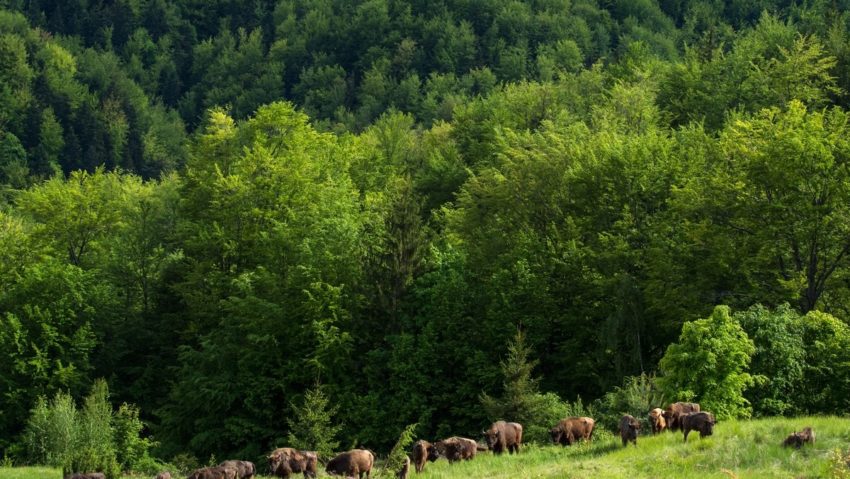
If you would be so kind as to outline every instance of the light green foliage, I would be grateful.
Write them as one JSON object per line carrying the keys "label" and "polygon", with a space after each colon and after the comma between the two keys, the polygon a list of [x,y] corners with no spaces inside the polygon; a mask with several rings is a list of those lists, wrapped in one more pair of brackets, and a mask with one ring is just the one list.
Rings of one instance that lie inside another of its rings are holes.
{"label": "light green foliage", "polygon": [[659,365],[663,375],[658,380],[661,387],[668,396],[677,400],[689,400],[700,403],[703,410],[712,412],[719,419],[750,416],[751,407],[742,392],[753,383],[752,376],[747,372],[755,347],[738,322],[732,318],[729,308],[725,306],[717,306],[708,318],[688,322],[683,325],[679,341],[669,346]]}
{"label": "light green foliage", "polygon": [[130,471],[143,470],[144,463],[151,460],[148,456],[149,450],[155,445],[150,438],[141,436],[144,426],[139,417],[139,408],[133,404],[122,403],[112,417],[113,440],[115,447],[116,459],[122,471]]}
{"label": "light green foliage", "polygon": [[330,399],[319,383],[306,391],[301,405],[291,404],[292,417],[289,421],[289,431],[287,439],[288,446],[298,449],[316,451],[320,457],[325,458],[333,457],[334,451],[338,450],[340,444],[337,437],[343,426],[336,421],[338,407],[330,406]]}
{"label": "light green foliage", "polygon": [[[393,476],[401,469],[405,459],[416,437],[415,434],[419,424],[414,424],[409,425],[401,432],[397,441],[390,451],[388,455],[383,469],[388,473]],[[410,474],[414,472],[414,467],[411,463]]]}
{"label": "light green foliage", "polygon": [[638,376],[633,376],[625,378],[622,386],[617,386],[594,403],[594,417],[598,426],[613,431],[618,429],[621,417],[625,414],[629,414],[641,421],[643,434],[648,434],[651,428],[647,421],[647,413],[657,407],[664,407],[672,402],[667,394],[662,391],[658,384],[658,379],[653,375],[642,374]]}

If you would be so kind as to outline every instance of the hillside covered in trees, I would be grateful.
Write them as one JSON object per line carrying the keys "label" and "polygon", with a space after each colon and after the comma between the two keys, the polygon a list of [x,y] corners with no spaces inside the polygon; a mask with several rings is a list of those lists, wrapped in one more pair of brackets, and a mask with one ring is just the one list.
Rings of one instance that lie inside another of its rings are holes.
{"label": "hillside covered in trees", "polygon": [[387,450],[406,426],[417,422],[419,436],[477,435],[517,374],[548,410],[589,405],[618,412],[617,398],[641,384],[670,399],[700,399],[723,417],[847,413],[850,399],[850,1],[592,0],[113,0],[0,0],[0,345],[0,453],[25,462],[24,428],[39,399],[65,392],[83,399],[99,377],[105,379],[114,402],[136,404],[159,457],[258,456],[304,432],[302,413],[319,399],[340,443]]}

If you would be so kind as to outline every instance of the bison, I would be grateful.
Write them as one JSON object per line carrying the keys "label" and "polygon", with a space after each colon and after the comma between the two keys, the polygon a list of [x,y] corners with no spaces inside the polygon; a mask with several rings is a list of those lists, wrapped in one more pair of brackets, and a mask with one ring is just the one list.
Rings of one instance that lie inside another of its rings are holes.
{"label": "bison", "polygon": [[799,450],[805,443],[815,444],[815,433],[811,427],[806,427],[800,432],[795,432],[786,437],[783,443],[783,447],[787,447],[792,446]]}
{"label": "bison", "polygon": [[227,460],[218,465],[221,467],[230,467],[236,470],[238,475],[238,479],[252,479],[256,473],[256,468],[253,462],[248,461],[234,460]]}
{"label": "bison", "polygon": [[238,479],[238,474],[237,470],[231,467],[225,467],[217,466],[215,467],[207,467],[198,469],[192,472],[186,479]]}
{"label": "bison", "polygon": [[326,472],[331,475],[354,476],[359,479],[362,479],[364,473],[366,478],[371,478],[371,472],[374,462],[374,456],[371,451],[360,449],[356,449],[341,453],[330,460],[326,466]]}
{"label": "bison", "polygon": [[664,417],[669,430],[674,431],[682,429],[681,417],[689,413],[700,411],[700,405],[696,403],[676,402],[667,407],[664,413]]}
{"label": "bison", "polygon": [[687,438],[690,431],[694,430],[699,431],[701,437],[710,436],[713,432],[713,428],[716,423],[715,417],[711,414],[707,412],[693,412],[679,417],[684,435],[684,442],[687,442]]}
{"label": "bison", "polygon": [[93,473],[78,473],[66,474],[63,479],[105,479],[105,473],[95,472]]}
{"label": "bison", "polygon": [[155,479],[172,479],[172,476],[170,472],[164,471],[159,473],[158,473]]}
{"label": "bison", "polygon": [[492,424],[489,429],[482,431],[484,437],[489,448],[497,455],[507,450],[511,454],[519,452],[522,441],[523,428],[521,424],[512,422],[498,421]]}
{"label": "bison", "polygon": [[397,479],[406,479],[408,478],[411,461],[409,457],[405,455],[403,460],[401,469],[396,473]]}
{"label": "bison", "polygon": [[276,449],[268,456],[269,469],[271,474],[283,478],[287,478],[294,473],[303,473],[305,478],[316,478],[318,474],[317,469],[318,458],[316,452],[310,451],[301,451],[291,448],[285,447]]}
{"label": "bison", "polygon": [[437,442],[434,446],[438,454],[444,456],[451,463],[462,460],[470,460],[474,458],[478,450],[478,444],[473,439],[454,436]]}
{"label": "bison", "polygon": [[421,473],[424,469],[426,461],[437,461],[439,454],[435,446],[429,442],[424,440],[418,440],[413,447],[413,462],[417,473]]}
{"label": "bison", "polygon": [[595,423],[594,419],[587,417],[571,417],[560,420],[557,425],[550,430],[550,435],[553,443],[564,445],[571,445],[581,439],[591,441]]}
{"label": "bison", "polygon": [[624,415],[621,419],[619,425],[619,430],[623,446],[626,447],[630,440],[636,447],[638,433],[640,426],[639,421],[630,415]]}
{"label": "bison", "polygon": [[653,434],[657,434],[663,431],[667,426],[667,422],[664,416],[664,411],[659,408],[655,408],[650,411],[648,418]]}

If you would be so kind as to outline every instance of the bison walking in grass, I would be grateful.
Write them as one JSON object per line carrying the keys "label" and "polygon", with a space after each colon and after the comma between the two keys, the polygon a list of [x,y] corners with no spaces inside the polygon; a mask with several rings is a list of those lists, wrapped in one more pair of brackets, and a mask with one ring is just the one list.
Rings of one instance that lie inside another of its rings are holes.
{"label": "bison walking in grass", "polygon": [[783,447],[793,447],[797,449],[801,448],[805,443],[814,444],[815,440],[815,433],[811,427],[806,427],[800,432],[795,432],[786,437],[783,443]]}
{"label": "bison walking in grass", "polygon": [[271,474],[285,479],[290,477],[292,473],[303,473],[305,478],[316,478],[318,473],[317,470],[318,457],[316,452],[312,451],[301,451],[291,448],[285,447],[276,449],[268,456],[269,469]]}
{"label": "bison walking in grass", "polygon": [[522,441],[523,425],[513,422],[497,421],[492,424],[489,429],[482,432],[488,446],[494,453],[498,455],[506,451],[512,454],[519,452]]}
{"label": "bison walking in grass", "polygon": [[474,458],[478,450],[478,444],[472,439],[454,436],[437,442],[434,446],[438,454],[445,457],[451,463],[462,460],[470,460]]}
{"label": "bison walking in grass", "polygon": [[630,415],[624,415],[621,419],[619,425],[619,430],[623,446],[625,447],[631,441],[636,447],[638,432],[640,428],[640,423],[637,419]]}
{"label": "bison walking in grass", "polygon": [[664,413],[664,417],[668,427],[671,431],[682,430],[682,423],[681,419],[684,415],[695,412],[700,412],[700,405],[696,403],[677,402],[668,406]]}
{"label": "bison walking in grass", "polygon": [[664,411],[659,408],[653,408],[649,413],[648,417],[649,421],[653,434],[657,434],[661,432],[667,428],[667,422],[664,416]]}
{"label": "bison walking in grass", "polygon": [[346,477],[353,476],[359,479],[371,477],[371,473],[374,463],[374,456],[371,451],[360,449],[356,449],[341,453],[330,460],[326,466],[326,472],[331,475],[341,475]]}
{"label": "bison walking in grass", "polygon": [[596,421],[588,417],[570,417],[561,420],[557,425],[550,430],[550,435],[553,443],[570,446],[582,439],[589,441],[591,440]]}
{"label": "bison walking in grass", "polygon": [[413,447],[413,461],[416,473],[421,473],[424,469],[426,462],[429,461],[433,462],[437,460],[439,456],[437,449],[434,445],[427,441],[423,440],[418,440]]}
{"label": "bison walking in grass", "polygon": [[698,431],[701,438],[712,435],[713,433],[713,428],[716,423],[715,417],[711,414],[707,412],[694,412],[679,417],[684,435],[684,442],[687,442],[687,438],[690,431]]}
{"label": "bison walking in grass", "polygon": [[218,465],[221,467],[229,467],[236,470],[238,479],[252,479],[256,474],[256,468],[253,462],[238,460],[227,460]]}

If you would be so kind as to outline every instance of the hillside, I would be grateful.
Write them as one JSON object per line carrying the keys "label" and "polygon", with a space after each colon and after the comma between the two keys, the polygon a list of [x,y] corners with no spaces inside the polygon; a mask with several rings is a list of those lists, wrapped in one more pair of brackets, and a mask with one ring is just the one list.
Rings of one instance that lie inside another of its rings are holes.
{"label": "hillside", "polygon": [[[807,417],[803,418],[775,418],[744,421],[731,421],[718,424],[714,436],[703,439],[691,435],[687,444],[683,442],[681,433],[665,433],[655,437],[640,436],[637,447],[622,448],[619,439],[609,432],[598,432],[592,443],[570,448],[548,445],[527,445],[519,456],[494,456],[489,453],[480,453],[474,460],[451,465],[443,459],[428,464],[420,476],[411,471],[411,477],[427,479],[588,478],[600,479],[611,478],[701,478],[784,478],[793,477],[798,479],[847,477],[834,473],[835,453],[839,449],[847,454],[850,443],[850,419],[834,417]],[[816,444],[799,450],[781,448],[782,440],[790,431],[802,429],[806,425],[812,426],[817,434]],[[47,479],[45,468],[0,468],[0,479]],[[377,470],[373,477],[390,477]]]}

